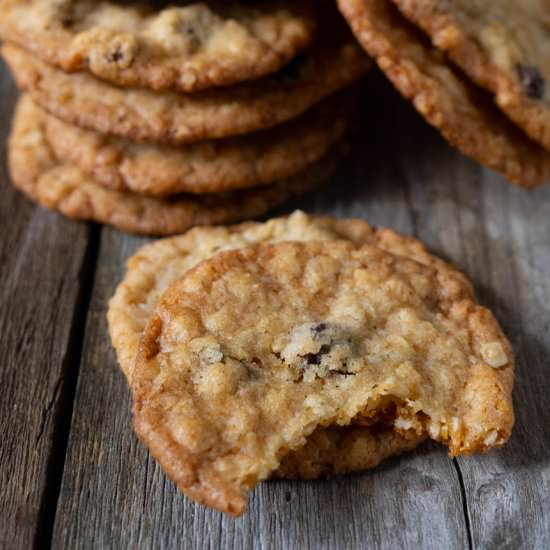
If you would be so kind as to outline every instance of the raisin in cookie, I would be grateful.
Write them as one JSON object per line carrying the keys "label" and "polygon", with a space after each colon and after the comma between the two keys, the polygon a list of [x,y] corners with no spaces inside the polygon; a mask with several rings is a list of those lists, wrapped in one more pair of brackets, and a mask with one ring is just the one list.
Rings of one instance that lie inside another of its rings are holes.
{"label": "raisin in cookie", "polygon": [[506,0],[479,2],[472,0],[455,0],[451,2],[439,0],[393,0],[405,15],[430,35],[434,45],[447,53],[451,59],[474,81],[493,93],[497,104],[506,114],[532,138],[550,150],[550,91],[548,87],[550,76],[550,12],[547,0],[530,0],[514,1]]}
{"label": "raisin in cookie", "polygon": [[515,126],[494,106],[493,102],[450,65],[440,51],[430,45],[422,34],[403,17],[391,3],[385,0],[338,0],[339,7],[367,52],[375,58],[379,66],[403,96],[410,100],[416,108],[430,124],[437,128],[446,139],[463,153],[502,173],[512,182],[528,187],[542,183],[550,174],[550,155]]}
{"label": "raisin in cookie", "polygon": [[329,38],[328,43],[316,46],[312,51],[300,56],[278,73],[254,82],[238,85],[231,88],[188,94],[169,92],[154,92],[141,88],[120,88],[101,81],[85,73],[67,74],[44,63],[14,45],[3,45],[2,55],[10,67],[19,87],[29,93],[37,104],[64,121],[108,134],[113,134],[132,139],[177,144],[244,134],[277,125],[303,113],[320,101],[348,87],[366,74],[371,67],[371,63],[351,36]]}
{"label": "raisin in cookie", "polygon": [[160,5],[149,1],[124,2],[84,0],[3,0],[0,36],[29,50],[46,62],[67,71],[87,71],[101,78],[121,86],[142,86],[157,90],[174,89],[189,92],[254,79],[278,70],[312,42],[316,19],[307,3],[272,0],[256,3],[228,2],[213,0]]}
{"label": "raisin in cookie", "polygon": [[513,358],[510,346],[490,312],[476,303],[469,287],[450,270],[443,271],[385,251],[373,245],[356,246],[346,241],[316,241],[256,245],[217,254],[190,270],[164,291],[145,330],[133,375],[135,431],[186,495],[234,516],[244,511],[247,491],[276,471],[286,455],[305,446],[307,438],[319,427],[359,425],[385,414],[394,428],[403,435],[428,436],[449,446],[452,454],[478,452],[504,443],[509,437],[513,422],[511,395],[513,380]]}
{"label": "raisin in cookie", "polygon": [[205,225],[219,223],[229,223],[258,216],[294,195],[307,191],[328,178],[337,164],[338,152],[331,152],[324,158],[294,176],[262,188],[209,195],[178,195],[165,199],[142,196],[136,193],[111,191],[84,174],[74,165],[61,163],[55,156],[47,140],[44,114],[27,96],[23,96],[18,105],[8,146],[10,171],[13,183],[33,200],[46,207],[57,210],[70,218],[90,220],[113,225],[127,231],[144,234],[168,235],[182,232],[195,225]]}
{"label": "raisin in cookie", "polygon": [[164,196],[184,192],[196,194],[215,193],[260,186],[294,175],[319,160],[343,138],[350,125],[357,97],[354,91],[344,92],[326,101],[299,118],[274,128],[253,134],[221,140],[211,140],[175,147],[135,142],[70,125],[52,116],[46,117],[46,129],[48,141],[60,162],[77,165],[82,171],[107,187],[120,191],[130,191],[151,196]]}

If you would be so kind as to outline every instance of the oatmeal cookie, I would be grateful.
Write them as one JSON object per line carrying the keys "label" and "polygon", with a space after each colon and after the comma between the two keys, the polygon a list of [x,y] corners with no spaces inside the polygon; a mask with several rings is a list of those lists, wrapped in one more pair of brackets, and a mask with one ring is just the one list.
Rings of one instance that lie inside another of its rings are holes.
{"label": "oatmeal cookie", "polygon": [[474,81],[493,93],[496,102],[503,112],[532,138],[550,150],[550,91],[547,84],[550,79],[550,12],[547,0],[530,0],[514,1],[506,0],[479,2],[472,0],[455,0],[451,2],[439,0],[393,0],[399,9],[412,21],[429,34],[435,46],[446,52],[450,58]]}
{"label": "oatmeal cookie", "polygon": [[239,135],[274,126],[302,114],[320,101],[350,86],[366,74],[372,64],[351,36],[332,40],[297,58],[280,73],[254,82],[239,85],[229,88],[190,94],[171,92],[154,92],[141,88],[120,88],[101,81],[85,73],[68,74],[47,65],[23,50],[12,45],[3,45],[2,55],[10,67],[19,87],[29,93],[37,104],[64,121],[107,134],[113,134],[131,139],[177,144]]}
{"label": "oatmeal cookie", "polygon": [[336,164],[338,153],[334,152],[294,176],[273,184],[253,190],[245,190],[213,195],[178,195],[165,199],[142,196],[134,193],[114,191],[106,188],[81,172],[76,166],[59,162],[48,143],[42,111],[34,105],[29,97],[23,96],[18,106],[9,143],[9,163],[13,183],[33,200],[48,208],[57,210],[70,218],[91,220],[112,225],[127,231],[144,234],[167,235],[183,232],[194,225],[229,223],[258,216],[294,195],[307,191],[330,176]]}
{"label": "oatmeal cookie", "polygon": [[46,131],[49,144],[61,162],[78,166],[83,172],[105,186],[120,191],[130,191],[151,196],[163,196],[184,192],[198,194],[223,192],[264,185],[293,175],[318,161],[343,138],[350,125],[357,97],[354,92],[342,92],[297,119],[258,133],[221,140],[209,140],[176,147],[135,142],[115,136],[110,136],[68,124],[52,116],[46,116]]}
{"label": "oatmeal cookie", "polygon": [[512,182],[528,188],[541,183],[550,175],[550,155],[510,122],[494,105],[491,99],[450,65],[442,52],[431,46],[421,32],[406,20],[391,3],[385,0],[338,0],[339,7],[367,52],[375,58],[379,66],[403,96],[410,100],[416,108],[430,124],[437,128],[450,144],[458,148],[461,152],[502,173]]}
{"label": "oatmeal cookie", "polygon": [[190,92],[218,86],[225,86],[260,77],[278,70],[311,44],[315,28],[315,16],[308,2],[293,2],[286,0],[269,0],[255,3],[229,2],[218,0],[161,5],[147,0],[128,2],[81,0],[3,0],[0,22],[0,37],[27,49],[47,63],[69,72],[87,71],[116,85],[146,87],[156,90],[174,89]]}
{"label": "oatmeal cookie", "polygon": [[[448,265],[430,255],[418,241],[400,235],[388,229],[374,228],[363,220],[353,219],[338,220],[327,216],[310,216],[298,211],[288,217],[273,219],[265,223],[247,222],[239,225],[195,228],[180,236],[156,241],[141,248],[128,262],[128,271],[109,303],[108,318],[110,335],[121,368],[130,383],[141,336],[157,301],[164,289],[201,261],[220,251],[238,248],[253,244],[294,240],[327,240],[350,239],[358,246],[369,242],[381,247],[442,269],[451,269]],[[386,458],[415,448],[424,438],[420,436],[408,437],[398,434],[381,419],[368,426],[318,428],[308,439],[304,447],[287,455],[273,476],[295,479],[314,479],[318,477],[348,473],[375,467]]]}
{"label": "oatmeal cookie", "polygon": [[288,453],[301,449],[316,428],[369,424],[381,413],[401,435],[428,436],[449,446],[452,455],[482,451],[506,442],[514,422],[512,405],[513,359],[511,348],[491,313],[476,303],[469,287],[450,270],[439,270],[368,244],[358,248],[347,241],[312,241],[256,245],[216,254],[189,271],[165,290],[158,302],[143,337],[132,380],[134,395],[134,423],[137,433],[172,479],[190,498],[236,516],[244,510],[247,491],[275,472]]}

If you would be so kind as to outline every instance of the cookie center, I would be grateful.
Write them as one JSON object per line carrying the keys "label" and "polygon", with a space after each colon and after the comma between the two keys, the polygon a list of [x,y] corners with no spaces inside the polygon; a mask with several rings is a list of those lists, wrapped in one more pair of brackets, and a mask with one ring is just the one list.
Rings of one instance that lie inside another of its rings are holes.
{"label": "cookie center", "polygon": [[354,375],[354,367],[353,360],[358,357],[358,347],[354,342],[353,329],[340,324],[327,321],[316,323],[306,323],[295,328],[289,336],[288,342],[279,354],[283,362],[295,370],[304,381],[312,381],[316,378],[322,378],[335,375]]}

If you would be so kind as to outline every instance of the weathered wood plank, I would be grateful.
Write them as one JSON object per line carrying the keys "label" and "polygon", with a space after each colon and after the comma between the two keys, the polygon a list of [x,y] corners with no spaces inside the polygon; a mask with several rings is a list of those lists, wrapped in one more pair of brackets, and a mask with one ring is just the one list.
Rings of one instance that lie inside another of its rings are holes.
{"label": "weathered wood plank", "polygon": [[503,450],[485,456],[459,462],[464,476],[475,546],[481,548],[548,548],[550,544],[550,412],[547,388],[550,377],[550,302],[550,188],[545,187],[530,193],[508,188],[505,193],[497,193],[498,182],[491,178],[483,182],[483,192],[479,199],[483,229],[478,235],[478,244],[471,247],[471,256],[468,267],[480,284],[484,300],[496,311],[514,345],[517,355],[516,383],[514,396],[517,421],[511,441]]}
{"label": "weathered wood plank", "polygon": [[[106,229],[102,234],[99,264],[93,293],[66,462],[55,526],[53,543],[55,548],[123,547],[134,548],[397,548],[464,548],[468,546],[468,537],[456,468],[443,450],[433,445],[424,446],[415,453],[391,460],[373,472],[313,483],[271,482],[262,484],[252,495],[246,515],[236,521],[195,505],[177,491],[143,449],[131,432],[129,395],[109,343],[105,317],[106,303],[123,274],[125,260],[143,240]],[[417,193],[435,193],[442,183],[441,173],[464,165],[394,94],[383,86],[383,94],[371,109],[378,117],[365,121],[366,135],[335,180],[338,184],[287,207],[287,211],[294,207],[343,215],[364,216],[375,223],[390,225],[411,234],[418,223],[409,195]],[[414,178],[410,175],[418,147],[411,148],[404,138],[396,151],[396,140],[404,129],[442,158],[436,170],[425,165]],[[430,243],[439,249],[439,241],[432,239]]]}
{"label": "weathered wood plank", "polygon": [[550,242],[548,236],[550,228],[550,188],[546,186],[529,193],[505,184],[502,178],[464,159],[452,162],[448,158],[453,153],[415,139],[411,146],[405,146],[402,138],[398,143],[402,153],[397,161],[406,165],[411,209],[416,213],[416,234],[429,246],[451,260],[470,275],[476,284],[481,301],[492,309],[501,322],[517,353],[516,383],[514,396],[517,422],[511,441],[502,450],[471,458],[461,458],[457,462],[465,483],[466,501],[474,548],[548,548],[550,544],[550,410],[547,406],[546,386],[550,375],[550,341],[548,337],[550,326]]}
{"label": "weathered wood plank", "polygon": [[34,205],[10,187],[5,160],[5,143],[16,93],[5,68],[0,65],[0,142],[3,146],[0,164],[0,274],[0,389],[0,547],[28,549],[51,521],[48,517],[48,506],[54,511],[55,505],[47,502],[55,474],[56,446],[59,442],[55,432],[56,420],[66,404],[66,375],[74,366],[70,336],[81,288],[81,273],[88,241],[88,227],[69,222]]}

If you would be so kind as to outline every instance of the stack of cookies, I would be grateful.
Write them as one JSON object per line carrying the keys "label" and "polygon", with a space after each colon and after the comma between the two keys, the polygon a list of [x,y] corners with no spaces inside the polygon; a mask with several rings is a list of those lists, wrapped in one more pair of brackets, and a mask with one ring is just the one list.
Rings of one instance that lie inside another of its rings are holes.
{"label": "stack of cookies", "polygon": [[288,217],[227,227],[198,227],[182,235],[147,244],[128,263],[128,272],[110,302],[108,316],[111,338],[134,398],[134,426],[140,438],[181,490],[199,502],[236,516],[244,511],[247,492],[266,478],[310,479],[376,467],[383,459],[414,448],[427,437],[445,444],[453,455],[469,454],[502,445],[510,435],[514,419],[511,396],[514,362],[511,348],[492,314],[476,302],[470,281],[453,267],[429,253],[419,242],[386,229],[378,229],[361,220],[341,220],[295,213]]}
{"label": "stack of cookies", "polygon": [[17,107],[9,149],[12,182],[35,201],[71,217],[108,223],[132,232],[161,235],[181,232],[194,225],[230,222],[257,216],[291,196],[306,191],[330,175],[340,143],[352,119],[354,92],[348,89],[366,73],[370,64],[331,3],[270,0],[253,3],[241,1],[170,4],[145,0],[130,2],[82,0],[3,0],[0,27],[3,56],[24,93]]}
{"label": "stack of cookies", "polygon": [[511,181],[525,187],[532,187],[545,181],[550,175],[550,97],[546,82],[550,78],[549,47],[550,14],[545,2],[481,2],[477,0],[450,1],[446,0],[337,0],[339,6],[361,44],[404,97],[410,100],[429,123],[438,129],[451,145],[489,167],[502,173]]}

